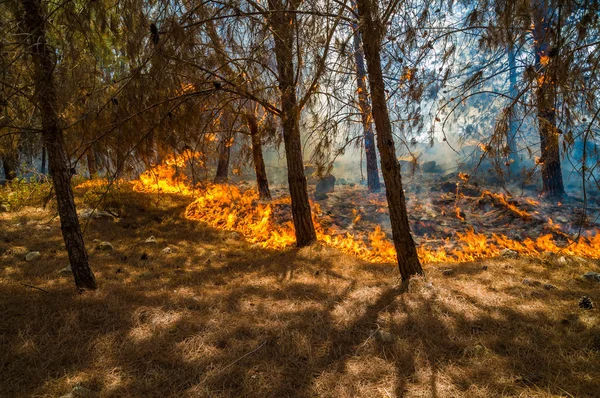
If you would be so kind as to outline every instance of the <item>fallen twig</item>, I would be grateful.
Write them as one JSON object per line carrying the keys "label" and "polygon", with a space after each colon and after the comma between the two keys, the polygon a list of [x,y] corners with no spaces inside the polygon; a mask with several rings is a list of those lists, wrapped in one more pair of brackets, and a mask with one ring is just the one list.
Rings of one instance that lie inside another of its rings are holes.
{"label": "fallen twig", "polygon": [[19,282],[21,285],[27,287],[39,290],[46,293],[50,293],[50,292],[46,290],[39,287],[27,284],[26,284]]}

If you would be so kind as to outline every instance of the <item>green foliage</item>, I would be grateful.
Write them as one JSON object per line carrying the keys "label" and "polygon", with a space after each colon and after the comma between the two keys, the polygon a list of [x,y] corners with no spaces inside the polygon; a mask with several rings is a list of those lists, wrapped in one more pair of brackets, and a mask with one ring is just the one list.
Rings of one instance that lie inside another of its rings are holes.
{"label": "green foliage", "polygon": [[33,178],[29,180],[25,179],[15,179],[9,182],[2,188],[0,188],[0,211],[17,211],[26,206],[42,206],[46,204],[52,192],[52,184],[46,180],[37,180]]}

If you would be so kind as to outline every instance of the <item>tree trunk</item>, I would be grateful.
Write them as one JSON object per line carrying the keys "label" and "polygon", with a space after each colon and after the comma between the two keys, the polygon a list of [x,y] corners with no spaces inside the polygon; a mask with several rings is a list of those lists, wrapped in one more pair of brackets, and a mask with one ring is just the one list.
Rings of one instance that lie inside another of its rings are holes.
{"label": "tree trunk", "polygon": [[535,68],[537,75],[537,86],[536,90],[537,112],[541,149],[540,164],[541,162],[543,188],[542,195],[551,198],[560,198],[565,194],[560,159],[559,134],[556,124],[556,113],[555,109],[557,93],[556,88],[556,76],[557,59],[550,56],[552,38],[551,34],[552,14],[548,5],[542,0],[533,0],[533,33],[535,57]]}
{"label": "tree trunk", "polygon": [[254,114],[247,114],[247,120],[250,132],[252,147],[253,160],[257,182],[257,186],[260,199],[265,200],[271,200],[271,196],[267,177],[265,164],[263,156],[261,138],[258,130],[258,126],[256,118]]}
{"label": "tree trunk", "polygon": [[225,133],[222,138],[219,144],[219,154],[217,167],[216,174],[214,181],[216,183],[224,183],[228,181],[228,175],[230,159],[231,148],[233,144],[233,136],[229,133]]}
{"label": "tree trunk", "polygon": [[[281,93],[281,105],[284,142],[288,172],[288,180],[292,206],[292,213],[295,230],[297,246],[302,247],[309,245],[316,240],[316,232],[312,220],[303,161],[299,123],[300,111],[297,106],[296,83],[294,73],[293,52],[295,15],[285,10],[281,0],[269,0],[269,8],[273,13],[270,18],[275,46],[275,52],[277,64],[279,89]],[[290,1],[289,8],[293,12],[297,7],[297,1]]]}
{"label": "tree trunk", "polygon": [[409,224],[399,164],[397,160],[385,94],[385,89],[381,67],[380,46],[381,40],[379,32],[382,27],[380,22],[374,20],[374,8],[370,0],[358,0],[358,8],[362,23],[360,27],[364,39],[363,42],[369,76],[370,90],[373,102],[373,115],[377,133],[377,144],[379,151],[391,222],[394,245],[396,250],[400,273],[404,281],[408,281],[412,275],[423,274],[414,241],[411,234]]}
{"label": "tree trunk", "polygon": [[62,131],[59,126],[55,85],[53,73],[54,67],[52,59],[55,52],[47,45],[46,36],[45,19],[42,15],[40,0],[21,0],[24,10],[24,26],[29,35],[29,44],[33,62],[38,97],[37,101],[41,112],[43,141],[48,151],[48,156],[54,188],[56,194],[62,233],[69,258],[76,285],[79,291],[97,288],[95,277],[89,265],[88,259],[74,201],[72,188],[70,183],[71,175]]}
{"label": "tree trunk", "polygon": [[42,149],[41,156],[41,161],[40,174],[42,175],[46,175],[47,172],[46,167],[46,149],[44,145],[42,145],[41,151]]}
{"label": "tree trunk", "polygon": [[[352,27],[354,31],[354,40],[355,60],[357,72],[357,86],[359,105],[362,120],[365,150],[366,157],[367,179],[368,187],[371,192],[379,192],[381,188],[377,163],[377,157],[375,140],[372,123],[371,107],[369,101],[366,83],[367,77],[364,62],[364,54],[361,43],[362,39],[357,24],[353,22]],[[352,6],[356,8],[355,1]]]}
{"label": "tree trunk", "polygon": [[95,153],[93,146],[92,147],[91,145],[86,154],[87,163],[90,179],[95,179],[98,175],[98,171],[96,158]]}
{"label": "tree trunk", "polygon": [[[507,157],[509,174],[511,178],[515,175],[520,165],[520,163],[517,151],[517,133],[519,121],[516,115],[516,104],[511,104],[511,110],[508,125],[507,136],[506,138],[508,153]],[[516,52],[515,50],[514,45],[511,44],[508,50],[509,82],[509,94],[513,102],[518,96],[517,88]]]}

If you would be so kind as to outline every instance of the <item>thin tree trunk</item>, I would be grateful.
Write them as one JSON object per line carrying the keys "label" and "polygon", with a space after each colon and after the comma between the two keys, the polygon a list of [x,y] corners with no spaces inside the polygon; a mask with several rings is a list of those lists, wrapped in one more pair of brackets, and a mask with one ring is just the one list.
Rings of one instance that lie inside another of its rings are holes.
{"label": "thin tree trunk", "polygon": [[86,155],[88,170],[90,178],[91,179],[95,179],[98,175],[98,170],[97,165],[96,158],[93,147],[90,147],[87,152]]}
{"label": "thin tree trunk", "polygon": [[560,159],[559,134],[556,124],[556,113],[555,109],[557,92],[555,72],[557,60],[550,57],[551,43],[551,24],[552,14],[550,9],[543,0],[533,0],[533,22],[534,26],[533,33],[535,57],[535,69],[537,73],[537,86],[536,90],[537,110],[541,148],[540,164],[541,162],[543,188],[542,193],[545,197],[559,198],[565,194]]}
{"label": "thin tree trunk", "polygon": [[93,289],[97,288],[95,277],[89,265],[88,259],[74,201],[72,188],[70,184],[71,175],[62,131],[59,126],[55,85],[53,73],[54,65],[52,59],[54,52],[47,44],[46,37],[45,19],[42,15],[40,0],[21,0],[24,10],[24,24],[26,31],[30,34],[29,41],[35,72],[39,107],[41,112],[43,130],[42,135],[43,141],[48,151],[49,164],[52,171],[52,178],[57,199],[58,209],[63,237],[68,254],[77,290]]}
{"label": "thin tree trunk", "polygon": [[[371,108],[368,95],[366,82],[367,78],[364,62],[364,54],[361,43],[362,39],[357,24],[353,22],[352,27],[354,31],[354,40],[355,60],[357,72],[357,86],[359,105],[362,120],[365,150],[366,157],[367,179],[368,188],[372,192],[379,192],[381,188],[377,163],[377,157],[375,140],[372,122]],[[356,8],[355,1],[352,6]]]}
{"label": "thin tree trunk", "polygon": [[373,102],[373,115],[377,133],[377,144],[379,151],[391,222],[394,245],[397,253],[397,257],[400,273],[404,281],[408,281],[411,276],[423,273],[409,225],[404,193],[399,165],[396,158],[396,153],[385,95],[385,88],[381,66],[380,45],[381,41],[379,35],[381,22],[374,20],[374,8],[370,0],[358,0],[358,8],[362,23],[360,27],[363,37],[363,42],[369,76],[370,90]]}
{"label": "thin tree trunk", "polygon": [[[516,111],[517,109],[516,104],[512,104],[509,118],[507,134],[506,138],[508,151],[508,170],[511,177],[515,174],[520,165],[517,149],[517,133],[519,121],[516,115]],[[509,82],[510,87],[509,90],[509,94],[513,102],[518,96],[517,88],[516,52],[513,44],[511,44],[508,50]]]}
{"label": "thin tree trunk", "polygon": [[[312,219],[304,168],[299,125],[299,113],[294,72],[293,54],[295,17],[293,13],[284,11],[286,9],[280,0],[269,0],[269,9],[274,12],[270,17],[273,34],[278,73],[278,81],[281,94],[281,105],[284,142],[288,172],[288,179],[297,247],[303,247],[309,245],[316,240],[316,233]],[[287,6],[292,11],[297,8],[297,0],[293,0]]]}
{"label": "thin tree trunk", "polygon": [[219,154],[217,166],[216,175],[214,181],[216,183],[223,183],[228,181],[228,175],[231,149],[233,142],[232,143],[233,138],[229,133],[223,134],[223,136],[219,144]]}
{"label": "thin tree trunk", "polygon": [[257,182],[257,186],[259,194],[259,198],[263,200],[271,200],[271,196],[266,171],[262,148],[261,138],[259,132],[256,118],[254,114],[247,114],[247,120],[250,132],[252,147],[253,160]]}
{"label": "thin tree trunk", "polygon": [[44,145],[42,145],[41,162],[40,173],[41,175],[45,175],[47,171],[46,168],[46,149]]}

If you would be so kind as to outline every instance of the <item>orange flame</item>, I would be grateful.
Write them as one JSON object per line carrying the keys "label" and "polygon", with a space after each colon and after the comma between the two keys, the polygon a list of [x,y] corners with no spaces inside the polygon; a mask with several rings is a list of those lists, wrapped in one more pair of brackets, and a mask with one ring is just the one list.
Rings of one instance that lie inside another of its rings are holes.
{"label": "orange flame", "polygon": [[[164,163],[141,175],[139,180],[133,183],[134,190],[142,192],[162,192],[177,193],[186,195],[197,194],[197,198],[186,208],[185,217],[191,220],[202,221],[215,228],[236,231],[242,234],[247,241],[263,248],[282,249],[292,246],[295,242],[294,227],[292,221],[278,222],[274,214],[282,211],[289,214],[290,197],[279,198],[268,203],[261,202],[255,190],[240,191],[238,187],[231,185],[210,185],[194,192],[188,185],[184,175],[178,174],[175,170],[184,166],[186,160],[197,154],[189,153],[184,155],[170,157]],[[541,236],[534,240],[530,238],[517,241],[503,235],[493,234],[489,236],[469,230],[464,233],[457,232],[454,239],[447,238],[442,246],[431,248],[425,239],[417,250],[419,257],[423,263],[444,262],[463,262],[498,256],[503,249],[511,249],[523,255],[537,255],[547,252],[560,253],[600,259],[600,233],[589,237],[583,237],[577,242],[567,239],[567,245],[562,245],[555,242],[551,234]],[[313,204],[313,219],[319,241],[370,262],[377,263],[395,263],[397,259],[394,245],[378,225],[370,232],[340,232],[333,224],[329,216],[322,213],[319,204]],[[514,213],[525,218],[530,217],[529,213],[518,208],[507,200],[506,196],[485,191],[484,195],[491,195]],[[361,214],[354,212],[353,226],[361,222]],[[458,206],[456,210],[457,217],[464,219]],[[371,202],[385,206],[380,200],[372,199]]]}
{"label": "orange flame", "polygon": [[157,165],[146,171],[140,175],[138,180],[133,182],[133,189],[138,192],[175,193],[186,195],[190,195],[194,192],[189,186],[185,174],[181,173],[180,169],[184,168],[187,162],[192,159],[201,156],[201,153],[187,150],[181,155],[171,155],[166,158],[163,163]]}

